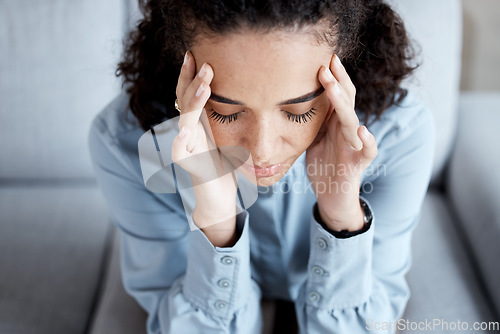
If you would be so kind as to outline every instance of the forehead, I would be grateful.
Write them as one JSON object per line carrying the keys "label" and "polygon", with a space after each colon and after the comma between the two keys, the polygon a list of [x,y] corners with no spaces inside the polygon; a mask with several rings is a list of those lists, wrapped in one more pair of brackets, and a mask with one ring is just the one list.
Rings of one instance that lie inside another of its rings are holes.
{"label": "forehead", "polygon": [[214,78],[211,84],[212,91],[218,95],[248,103],[260,103],[267,105],[306,94],[321,86],[317,78],[317,74],[321,65],[328,66],[332,55],[330,48],[326,43],[319,44],[311,33],[271,32],[265,34],[247,31],[221,36],[214,38],[198,38],[197,44],[192,47],[198,70],[203,63],[209,63],[214,70]]}

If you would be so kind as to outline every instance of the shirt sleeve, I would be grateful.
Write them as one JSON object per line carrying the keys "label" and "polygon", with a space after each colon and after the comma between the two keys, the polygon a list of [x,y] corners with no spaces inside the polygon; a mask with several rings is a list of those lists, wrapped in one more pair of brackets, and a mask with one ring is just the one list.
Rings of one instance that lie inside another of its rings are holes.
{"label": "shirt sleeve", "polygon": [[260,310],[261,291],[256,282],[251,279],[248,220],[248,212],[244,211],[237,216],[237,230],[240,235],[236,244],[231,247],[214,247],[201,230],[190,231],[179,194],[163,194],[164,202],[146,189],[140,176],[134,172],[118,143],[107,132],[105,124],[96,117],[89,133],[89,147],[97,180],[106,201],[112,221],[119,228],[121,252],[120,259],[123,284],[126,290],[148,314],[146,327],[148,334],[185,333],[257,333],[261,331],[262,317]]}
{"label": "shirt sleeve", "polygon": [[373,214],[372,224],[368,230],[358,235],[343,239],[337,238],[323,229],[319,223],[311,219],[310,249],[307,278],[300,290],[296,308],[300,333],[362,333],[366,332],[395,333],[396,323],[403,314],[410,296],[410,292],[405,277],[411,265],[411,241],[412,233],[420,217],[420,211],[431,176],[434,147],[435,130],[432,115],[429,110],[423,109],[418,118],[404,129],[396,129],[385,137],[379,147],[379,154],[383,145],[383,162],[380,174],[367,179],[370,184],[361,188],[360,196],[365,200]]}

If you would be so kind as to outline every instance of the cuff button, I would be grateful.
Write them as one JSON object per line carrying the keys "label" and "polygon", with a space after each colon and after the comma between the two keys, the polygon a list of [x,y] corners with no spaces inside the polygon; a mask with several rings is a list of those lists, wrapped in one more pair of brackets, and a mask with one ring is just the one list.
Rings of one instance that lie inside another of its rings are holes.
{"label": "cuff button", "polygon": [[309,299],[310,301],[315,303],[319,301],[321,299],[321,295],[317,292],[315,291],[311,291],[309,294]]}
{"label": "cuff button", "polygon": [[324,269],[319,266],[316,266],[316,265],[312,267],[312,271],[315,275],[319,276],[323,276],[325,273]]}

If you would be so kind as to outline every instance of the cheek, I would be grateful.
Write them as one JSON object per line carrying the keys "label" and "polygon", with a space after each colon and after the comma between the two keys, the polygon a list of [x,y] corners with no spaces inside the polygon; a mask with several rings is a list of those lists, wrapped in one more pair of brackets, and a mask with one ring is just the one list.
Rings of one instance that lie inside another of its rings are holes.
{"label": "cheek", "polygon": [[239,129],[240,127],[233,123],[229,124],[221,124],[215,121],[209,121],[210,126],[214,139],[216,146],[231,146],[236,145],[239,141],[239,134],[241,130]]}
{"label": "cheek", "polygon": [[301,154],[310,146],[317,136],[323,124],[324,120],[326,116],[326,111],[324,112],[318,113],[314,119],[304,124],[299,125],[295,124],[290,125],[286,135],[286,140],[295,153],[296,154]]}
{"label": "cheek", "polygon": [[310,124],[307,128],[300,132],[300,136],[302,139],[302,143],[307,147],[313,142],[321,128],[324,122],[324,121],[326,114],[326,112],[315,119],[315,121]]}
{"label": "cheek", "polygon": [[314,119],[310,121],[311,124],[304,126],[303,132],[301,130],[299,135],[303,138],[303,142],[306,142],[308,147],[316,137],[322,128],[327,126],[327,117],[331,107],[330,101],[326,101],[317,106],[319,111]]}

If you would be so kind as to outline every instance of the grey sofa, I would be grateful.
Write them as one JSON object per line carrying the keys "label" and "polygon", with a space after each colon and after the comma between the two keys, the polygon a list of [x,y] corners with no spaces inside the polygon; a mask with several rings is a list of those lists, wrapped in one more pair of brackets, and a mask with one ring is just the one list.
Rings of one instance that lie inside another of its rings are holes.
{"label": "grey sofa", "polygon": [[[91,118],[120,92],[120,84],[114,76],[114,67],[120,56],[123,36],[138,15],[133,1],[123,0],[26,1],[4,0],[0,2],[0,313],[0,334],[68,333],[111,334],[145,333],[146,314],[123,289],[120,274],[119,234],[110,220],[102,197],[93,177],[87,146],[87,134]],[[392,0],[404,18],[413,37],[421,44],[423,65],[414,80],[406,82],[434,112],[438,132],[432,183],[423,205],[421,219],[413,238],[413,267],[407,275],[412,294],[403,319],[417,324],[438,319],[449,322],[500,321],[500,270],[497,265],[500,254],[500,219],[497,214],[498,200],[495,195],[500,186],[500,175],[496,167],[500,162],[497,145],[500,135],[494,128],[500,120],[500,93],[458,93],[461,46],[461,9],[459,0]],[[263,303],[267,332],[273,320],[273,303]],[[449,332],[440,327],[431,333]],[[416,333],[400,328],[401,333]]]}

